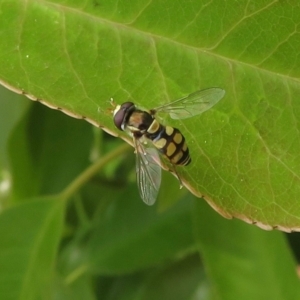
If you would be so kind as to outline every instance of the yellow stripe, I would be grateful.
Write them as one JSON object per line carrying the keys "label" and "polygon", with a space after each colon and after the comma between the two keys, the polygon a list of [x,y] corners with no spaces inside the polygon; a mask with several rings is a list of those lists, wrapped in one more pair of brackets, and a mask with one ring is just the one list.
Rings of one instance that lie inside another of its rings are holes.
{"label": "yellow stripe", "polygon": [[171,136],[174,131],[174,128],[170,127],[171,126],[166,126],[166,130],[165,131],[167,135]]}
{"label": "yellow stripe", "polygon": [[162,138],[158,140],[154,142],[153,142],[156,147],[160,149],[164,147],[165,147],[165,146],[167,142],[167,140],[163,138]]}
{"label": "yellow stripe", "polygon": [[188,148],[186,143],[184,143],[183,147],[182,145],[182,149],[185,153],[187,151],[187,147]]}
{"label": "yellow stripe", "polygon": [[147,132],[151,134],[156,133],[158,130],[160,126],[159,122],[158,121],[154,119],[152,123],[148,129]]}
{"label": "yellow stripe", "polygon": [[176,144],[180,144],[182,142],[183,138],[182,134],[181,134],[178,132],[177,132],[174,137],[173,139]]}
{"label": "yellow stripe", "polygon": [[171,160],[171,161],[173,164],[177,164],[180,159],[182,158],[183,154],[183,152],[181,151],[177,153]]}
{"label": "yellow stripe", "polygon": [[169,157],[173,155],[176,150],[176,146],[172,141],[167,147],[166,155]]}

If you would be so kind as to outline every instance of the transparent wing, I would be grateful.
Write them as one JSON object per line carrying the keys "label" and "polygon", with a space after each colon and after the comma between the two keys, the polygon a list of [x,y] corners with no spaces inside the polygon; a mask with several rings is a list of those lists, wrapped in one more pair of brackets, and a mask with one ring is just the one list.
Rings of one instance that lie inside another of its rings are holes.
{"label": "transparent wing", "polygon": [[225,90],[218,88],[210,88],[208,89],[202,90],[195,92],[175,101],[165,105],[159,107],[153,110],[155,114],[155,112],[162,112],[169,113],[172,119],[183,119],[195,116],[204,112],[209,109],[217,103],[225,94]]}
{"label": "transparent wing", "polygon": [[157,150],[154,148],[145,147],[139,140],[135,139],[136,151],[136,164],[137,182],[140,195],[143,201],[148,205],[153,205],[155,202],[158,194],[161,181],[161,168],[159,164],[160,159]]}

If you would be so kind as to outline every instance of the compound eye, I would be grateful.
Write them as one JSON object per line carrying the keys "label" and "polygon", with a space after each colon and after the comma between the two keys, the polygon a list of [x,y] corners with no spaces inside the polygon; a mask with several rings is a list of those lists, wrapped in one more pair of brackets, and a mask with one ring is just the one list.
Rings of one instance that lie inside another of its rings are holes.
{"label": "compound eye", "polygon": [[128,113],[129,110],[134,107],[134,104],[131,102],[126,102],[121,105],[122,106],[117,106],[117,107],[114,112],[114,123],[116,127],[120,130],[124,130],[124,124],[125,124]]}

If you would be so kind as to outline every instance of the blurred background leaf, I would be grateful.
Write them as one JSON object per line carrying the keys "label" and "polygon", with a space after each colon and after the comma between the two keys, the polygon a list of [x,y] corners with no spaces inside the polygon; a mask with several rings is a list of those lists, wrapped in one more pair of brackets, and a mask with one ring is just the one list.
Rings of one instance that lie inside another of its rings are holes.
{"label": "blurred background leaf", "polygon": [[47,197],[47,199],[39,198],[13,208],[7,210],[0,215],[0,234],[1,238],[0,257],[0,265],[1,269],[0,276],[0,297],[3,299],[36,299],[42,295],[45,296],[49,293],[49,284],[52,279],[52,274],[53,262],[57,253],[57,249],[61,236],[63,226],[64,204],[63,199]]}

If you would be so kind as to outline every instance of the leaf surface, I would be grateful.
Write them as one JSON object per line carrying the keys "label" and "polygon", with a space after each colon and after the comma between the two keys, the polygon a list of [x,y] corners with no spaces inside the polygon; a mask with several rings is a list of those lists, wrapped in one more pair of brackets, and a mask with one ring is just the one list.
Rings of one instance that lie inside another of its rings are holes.
{"label": "leaf surface", "polygon": [[237,217],[267,229],[300,230],[300,206],[298,201],[300,192],[300,127],[299,77],[300,73],[299,39],[300,5],[292,1],[288,2],[265,0],[253,3],[244,0],[237,3],[217,1],[130,1],[106,2],[88,1],[84,3],[72,0],[64,1],[19,1],[3,0],[0,5],[2,16],[0,20],[0,48],[1,82],[15,91],[21,91],[34,99],[88,121],[129,141],[128,137],[117,131],[106,109],[110,107],[108,100],[113,97],[118,104],[129,99],[146,108],[153,108],[200,89],[211,87],[219,87],[226,90],[226,96],[212,109],[201,116],[182,121],[163,120],[164,122],[180,128],[188,142],[193,161],[190,166],[178,170],[186,187],[198,196],[203,196],[218,212],[227,217]]}

